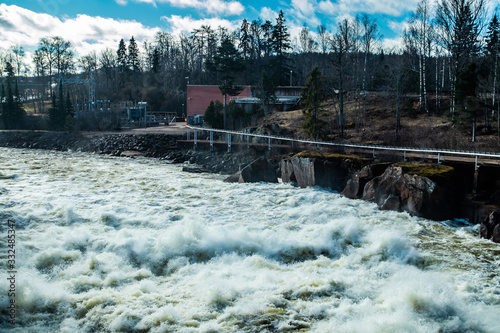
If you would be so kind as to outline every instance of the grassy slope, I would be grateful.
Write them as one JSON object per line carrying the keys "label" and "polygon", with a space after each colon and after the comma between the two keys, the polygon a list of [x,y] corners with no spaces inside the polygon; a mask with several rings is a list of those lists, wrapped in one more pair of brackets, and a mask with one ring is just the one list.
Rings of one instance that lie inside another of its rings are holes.
{"label": "grassy slope", "polygon": [[[435,148],[500,152],[496,130],[496,118],[490,126],[494,129],[488,133],[481,131],[479,127],[484,127],[484,121],[482,117],[478,117],[478,125],[479,129],[477,133],[476,142],[471,142],[471,124],[466,121],[462,124],[452,122],[449,111],[442,111],[438,113],[431,109],[429,114],[418,112],[418,98],[407,98],[402,106],[400,138],[396,138],[395,133],[396,115],[394,98],[389,96],[367,96],[366,117],[362,113],[362,100],[359,101],[359,109],[356,113],[356,101],[352,98],[347,100],[345,104],[345,114],[346,124],[351,125],[346,129],[345,136],[342,140],[337,136],[336,113],[336,105],[331,101],[325,102],[320,117],[326,124],[324,130],[325,139],[330,140],[330,133],[333,133],[333,141],[338,142],[343,142],[425,148]],[[301,127],[304,122],[301,110],[284,112],[274,112],[269,118],[265,119],[265,123],[276,123],[290,131],[288,135],[296,137],[307,137]],[[359,129],[355,128],[356,119],[361,119]],[[442,101],[442,110],[449,110],[446,106],[446,101]],[[435,105],[435,99],[428,102],[431,107]]]}

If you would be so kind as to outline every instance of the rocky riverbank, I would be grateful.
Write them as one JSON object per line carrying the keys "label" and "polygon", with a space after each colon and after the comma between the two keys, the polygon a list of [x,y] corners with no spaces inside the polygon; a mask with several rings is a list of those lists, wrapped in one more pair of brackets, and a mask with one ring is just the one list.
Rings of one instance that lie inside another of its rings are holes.
{"label": "rocky riverbank", "polygon": [[2,131],[0,134],[0,146],[14,148],[25,148],[64,151],[78,151],[117,156],[141,156],[159,158],[164,158],[172,155],[172,152],[179,150],[176,143],[178,136],[174,135],[152,134],[144,134],[140,135],[128,134],[121,134],[95,135],[78,133],[31,131]]}

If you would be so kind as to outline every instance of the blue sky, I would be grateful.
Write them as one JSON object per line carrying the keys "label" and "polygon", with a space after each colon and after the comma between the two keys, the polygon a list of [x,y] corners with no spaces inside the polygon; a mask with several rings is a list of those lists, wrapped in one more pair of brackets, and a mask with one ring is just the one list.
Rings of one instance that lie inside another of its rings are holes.
{"label": "blue sky", "polygon": [[366,13],[376,19],[383,38],[380,44],[387,48],[398,44],[403,25],[411,11],[416,8],[418,0],[258,0],[251,1],[233,0],[107,0],[103,1],[91,0],[4,0],[0,5],[0,49],[5,50],[16,44],[23,46],[30,53],[35,49],[41,37],[52,36],[60,36],[67,40],[71,41],[78,55],[84,55],[94,51],[99,52],[105,48],[117,49],[119,39],[129,40],[133,35],[140,45],[146,40],[153,41],[155,33],[161,30],[177,34],[186,34],[203,24],[210,25],[214,28],[220,25],[232,30],[238,27],[244,18],[250,21],[259,17],[274,21],[279,11],[283,10],[293,39],[297,37],[301,28],[305,25],[313,32],[319,24],[324,24],[328,30],[333,31],[337,22],[344,18],[352,18],[361,13]]}

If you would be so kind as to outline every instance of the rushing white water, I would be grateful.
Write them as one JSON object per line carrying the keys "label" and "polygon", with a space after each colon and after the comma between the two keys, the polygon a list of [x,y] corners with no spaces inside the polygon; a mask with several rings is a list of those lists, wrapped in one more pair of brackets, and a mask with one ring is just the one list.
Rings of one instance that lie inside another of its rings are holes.
{"label": "rushing white water", "polygon": [[461,221],[436,222],[412,217],[404,213],[379,211],[375,205],[317,188],[301,189],[284,184],[224,184],[222,176],[182,174],[179,167],[148,159],[133,160],[74,153],[0,149],[0,219],[2,223],[0,269],[6,271],[6,219],[16,220],[17,306],[16,327],[7,323],[9,282],[3,273],[0,282],[0,330],[23,332],[417,332],[500,332],[500,245],[478,238],[478,228]]}

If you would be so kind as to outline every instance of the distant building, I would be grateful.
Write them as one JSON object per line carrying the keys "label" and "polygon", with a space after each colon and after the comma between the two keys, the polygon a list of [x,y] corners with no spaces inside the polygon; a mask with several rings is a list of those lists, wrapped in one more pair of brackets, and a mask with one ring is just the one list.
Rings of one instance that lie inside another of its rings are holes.
{"label": "distant building", "polygon": [[[208,107],[211,101],[219,101],[223,104],[224,97],[220,91],[219,87],[215,85],[188,85],[187,90],[186,113],[188,118],[196,116],[203,115]],[[227,96],[227,102],[238,99],[251,97],[251,86],[246,86],[241,93],[237,96]]]}
{"label": "distant building", "polygon": [[[186,113],[189,122],[193,122],[201,116],[203,116],[211,101],[219,101],[223,104],[224,97],[220,91],[219,87],[215,85],[188,85],[187,90]],[[275,107],[282,110],[288,110],[298,103],[303,89],[301,86],[279,86],[275,94],[276,98]],[[241,93],[236,96],[227,96],[227,102],[234,101],[244,107],[248,111],[258,106],[260,102],[255,93],[256,88],[251,86],[245,86]]]}

